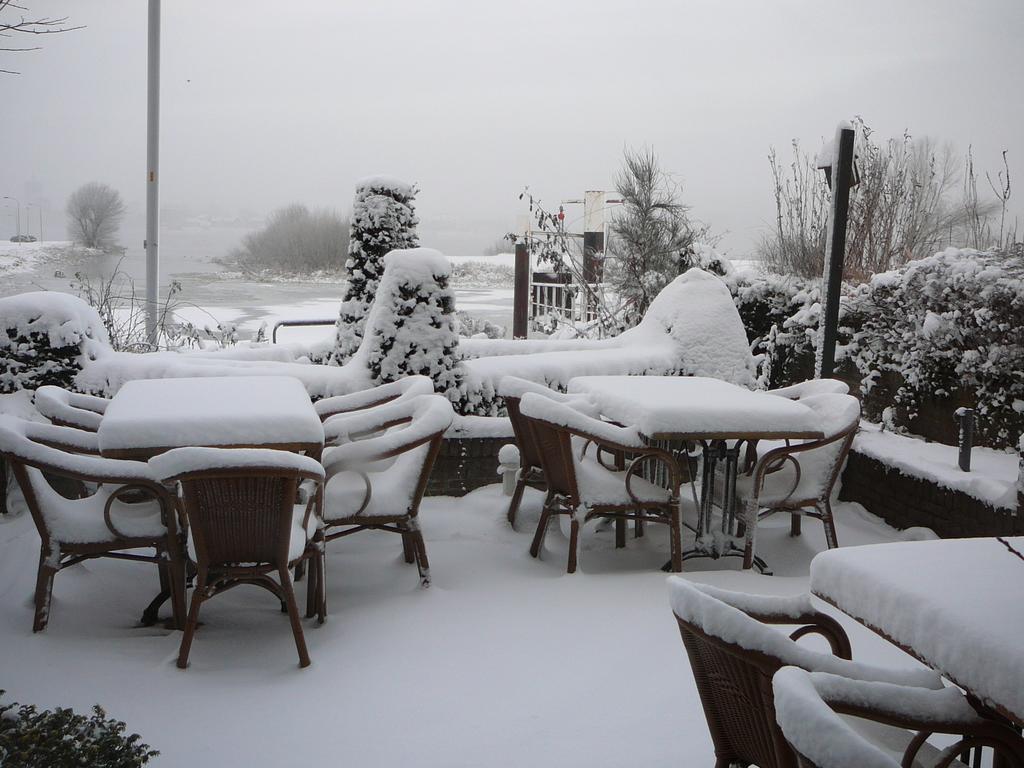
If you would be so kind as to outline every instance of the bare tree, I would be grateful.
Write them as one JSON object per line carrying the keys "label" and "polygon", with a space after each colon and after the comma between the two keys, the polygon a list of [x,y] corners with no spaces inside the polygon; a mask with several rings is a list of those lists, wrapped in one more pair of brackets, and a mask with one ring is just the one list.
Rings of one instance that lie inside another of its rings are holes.
{"label": "bare tree", "polygon": [[[31,35],[36,36],[59,33],[84,28],[80,26],[70,27],[66,25],[69,17],[59,17],[55,18],[47,17],[27,18],[21,13],[28,12],[28,8],[9,0],[0,0],[0,38],[13,38],[18,35]],[[0,52],[21,52],[39,50],[41,46],[19,46],[9,47],[0,47]],[[0,68],[0,74],[21,74],[17,71]]]}
{"label": "bare tree", "polygon": [[126,211],[125,206],[118,192],[108,185],[97,182],[91,182],[82,186],[71,195],[68,201],[66,211],[69,218],[68,231],[71,239],[89,248],[108,249],[114,245],[118,229]]}

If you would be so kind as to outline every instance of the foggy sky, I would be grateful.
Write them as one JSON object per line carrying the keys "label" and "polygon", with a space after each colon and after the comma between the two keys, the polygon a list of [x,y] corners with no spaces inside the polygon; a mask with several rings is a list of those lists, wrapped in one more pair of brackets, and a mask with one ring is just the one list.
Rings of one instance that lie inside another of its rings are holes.
{"label": "foggy sky", "polygon": [[[552,206],[587,189],[611,189],[624,146],[652,146],[680,182],[695,216],[711,224],[732,256],[747,254],[774,212],[767,153],[773,144],[786,156],[793,137],[813,152],[840,120],[862,114],[883,138],[909,131],[953,142],[962,152],[972,143],[978,166],[997,169],[1000,149],[1009,149],[1011,166],[1024,173],[1024,56],[1019,43],[1024,27],[1023,0],[862,0],[847,2],[778,0],[658,2],[588,0],[535,2],[362,0],[266,2],[163,0],[162,206],[215,215],[264,214],[291,201],[348,211],[356,178],[386,172],[420,184],[421,240],[452,254],[477,253],[515,225],[524,184]],[[24,1],[34,15],[66,15],[86,29],[45,38],[43,51],[1,55],[0,67],[22,70],[20,77],[0,75],[0,194],[44,203],[55,234],[64,234],[63,204],[72,189],[90,180],[105,181],[120,190],[135,218],[145,212],[146,2],[139,0]],[[0,234],[14,228],[10,208],[2,208]]]}

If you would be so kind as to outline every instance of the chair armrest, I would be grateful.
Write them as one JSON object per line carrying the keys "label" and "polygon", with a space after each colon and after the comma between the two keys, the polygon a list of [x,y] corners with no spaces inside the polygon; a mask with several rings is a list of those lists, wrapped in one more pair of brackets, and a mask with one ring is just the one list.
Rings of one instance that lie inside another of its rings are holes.
{"label": "chair armrest", "polygon": [[361,467],[366,464],[385,459],[407,452],[438,438],[442,433],[437,433],[425,436],[415,434],[403,435],[404,430],[387,433],[365,439],[333,446],[325,453],[322,462],[328,479],[339,472]]}
{"label": "chair armrest", "polygon": [[125,539],[133,538],[132,536],[121,531],[117,528],[111,516],[111,512],[114,502],[127,494],[142,494],[152,497],[161,506],[161,514],[169,535],[173,536],[177,529],[174,513],[176,508],[175,501],[166,488],[156,483],[136,481],[122,485],[111,492],[105,503],[103,512],[105,525],[112,534],[118,538]]}

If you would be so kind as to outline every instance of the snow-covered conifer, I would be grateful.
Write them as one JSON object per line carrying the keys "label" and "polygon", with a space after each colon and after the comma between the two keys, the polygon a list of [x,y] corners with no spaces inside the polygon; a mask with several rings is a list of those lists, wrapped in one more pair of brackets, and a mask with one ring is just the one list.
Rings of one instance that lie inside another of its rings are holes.
{"label": "snow-covered conifer", "polygon": [[357,183],[350,224],[350,240],[346,266],[348,285],[341,305],[337,327],[336,342],[332,362],[342,364],[351,357],[360,346],[368,313],[377,291],[383,270],[383,257],[392,250],[414,248],[419,244],[416,229],[418,221],[415,211],[415,197],[418,190],[415,185],[387,177],[370,177]]}

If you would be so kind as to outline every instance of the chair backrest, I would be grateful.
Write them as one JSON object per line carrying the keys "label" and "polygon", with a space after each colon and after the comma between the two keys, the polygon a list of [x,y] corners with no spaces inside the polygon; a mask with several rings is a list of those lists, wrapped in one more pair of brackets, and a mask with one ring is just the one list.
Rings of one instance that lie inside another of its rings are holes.
{"label": "chair backrest", "polygon": [[520,410],[521,397],[531,392],[558,402],[570,403],[585,409],[590,405],[586,396],[565,394],[535,382],[517,377],[505,376],[499,382],[497,392],[503,398],[520,454],[520,464],[523,471],[542,468],[540,449],[535,440],[533,434]]}
{"label": "chair backrest", "polygon": [[38,411],[58,426],[66,426],[96,432],[100,425],[109,400],[94,396],[71,392],[58,386],[48,385],[37,388],[35,395],[35,405]]}
{"label": "chair backrest", "polygon": [[322,481],[325,473],[319,462],[309,457],[283,451],[260,449],[179,448],[151,458],[148,464],[164,483],[180,483],[182,506],[190,526],[198,562],[206,567],[249,563],[282,565],[287,563],[298,484],[307,479]]}
{"label": "chair backrest", "polygon": [[809,396],[821,394],[849,394],[849,386],[841,380],[830,378],[824,378],[804,381],[788,386],[769,390],[765,393],[794,400],[799,400]]}
{"label": "chair backrest", "polygon": [[[705,585],[697,585],[678,577],[669,577],[671,602],[719,760],[753,763],[764,768],[796,766],[796,759],[777,724],[771,679],[781,667],[791,665],[806,669],[844,673],[868,678],[884,675],[909,685],[942,686],[938,676],[925,670],[893,671],[850,662],[849,641],[837,621],[815,610],[806,595],[793,598],[759,597],[730,592]],[[824,636],[837,656],[821,653],[800,646],[794,639],[811,633]],[[800,626],[789,638],[768,626],[765,622]]]}
{"label": "chair backrest", "polygon": [[417,396],[434,392],[433,380],[424,375],[411,375],[398,380],[353,393],[325,398],[314,403],[314,408],[322,421],[335,415],[363,410],[399,400],[410,399]]}

